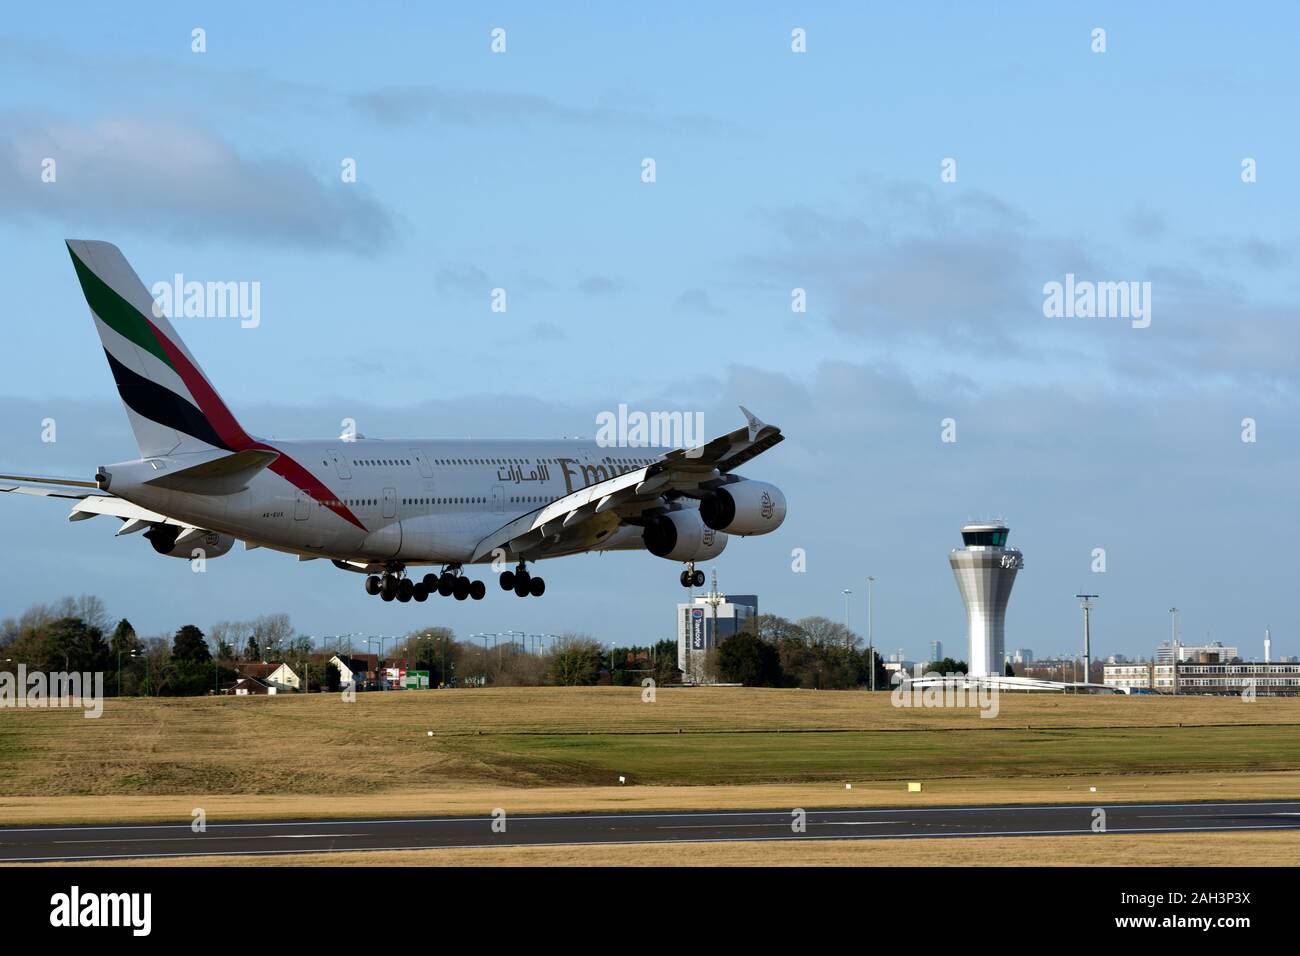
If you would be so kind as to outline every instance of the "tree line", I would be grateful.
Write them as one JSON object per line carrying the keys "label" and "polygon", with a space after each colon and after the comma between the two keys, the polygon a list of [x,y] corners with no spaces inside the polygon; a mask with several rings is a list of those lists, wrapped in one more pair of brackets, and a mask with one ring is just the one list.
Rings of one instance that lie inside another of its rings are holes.
{"label": "tree line", "polygon": [[[0,620],[0,669],[14,671],[21,662],[31,671],[103,671],[109,695],[198,695],[216,692],[236,681],[238,662],[287,662],[311,689],[338,689],[338,672],[309,636],[296,634],[287,614],[271,614],[245,621],[219,621],[206,632],[189,623],[172,633],[141,638],[125,617],[113,624],[101,599],[85,595],[31,607],[19,617]],[[458,639],[449,627],[432,627],[409,632],[385,654],[383,663],[429,672],[431,686],[587,686],[603,683],[638,686],[648,677],[660,686],[681,682],[675,637],[640,646],[605,644],[582,632],[562,634],[539,654],[518,641],[495,644]],[[692,669],[708,680],[764,687],[839,689],[870,687],[873,664],[877,690],[891,687],[880,655],[862,647],[862,637],[836,621],[816,616],[793,621],[766,613],[746,621],[742,629],[708,652]],[[964,663],[947,660],[929,666],[941,673],[965,669]]]}

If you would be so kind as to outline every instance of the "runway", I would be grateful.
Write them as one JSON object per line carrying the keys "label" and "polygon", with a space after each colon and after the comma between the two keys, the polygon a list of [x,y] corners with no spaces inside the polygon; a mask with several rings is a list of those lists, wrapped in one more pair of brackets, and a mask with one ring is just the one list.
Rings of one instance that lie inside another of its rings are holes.
{"label": "runway", "polygon": [[1106,833],[1197,832],[1300,829],[1300,801],[867,808],[807,810],[802,819],[795,810],[529,815],[379,819],[208,822],[204,832],[193,832],[190,823],[56,826],[0,828],[0,862],[64,862],[233,855],[253,856],[478,847],[799,840],[879,840],[1005,836],[1098,835],[1098,820]]}

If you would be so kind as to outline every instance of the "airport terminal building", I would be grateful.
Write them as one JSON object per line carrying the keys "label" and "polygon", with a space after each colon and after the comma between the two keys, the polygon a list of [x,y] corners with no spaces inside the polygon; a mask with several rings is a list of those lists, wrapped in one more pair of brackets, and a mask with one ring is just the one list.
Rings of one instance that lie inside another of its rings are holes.
{"label": "airport terminal building", "polygon": [[1300,695],[1300,663],[1288,662],[1269,663],[1255,662],[1220,663],[1216,662],[1187,662],[1175,665],[1171,663],[1138,663],[1106,664],[1104,668],[1104,684],[1126,693],[1141,692],[1171,694],[1194,694],[1239,695],[1249,691],[1258,696],[1287,696]]}

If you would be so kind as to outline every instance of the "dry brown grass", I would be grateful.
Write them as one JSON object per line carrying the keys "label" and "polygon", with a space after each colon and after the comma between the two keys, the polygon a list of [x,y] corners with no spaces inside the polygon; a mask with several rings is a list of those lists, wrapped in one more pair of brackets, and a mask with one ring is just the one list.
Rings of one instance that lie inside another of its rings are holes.
{"label": "dry brown grass", "polygon": [[1275,866],[1293,861],[1300,850],[1300,831],[1284,831],[1273,833],[1224,833],[1117,835],[1062,837],[984,838],[699,843],[686,845],[637,845],[524,847],[315,854],[271,857],[211,857],[183,861],[113,861],[112,865],[175,866],[541,866],[980,866],[1187,866],[1191,860],[1198,866]]}

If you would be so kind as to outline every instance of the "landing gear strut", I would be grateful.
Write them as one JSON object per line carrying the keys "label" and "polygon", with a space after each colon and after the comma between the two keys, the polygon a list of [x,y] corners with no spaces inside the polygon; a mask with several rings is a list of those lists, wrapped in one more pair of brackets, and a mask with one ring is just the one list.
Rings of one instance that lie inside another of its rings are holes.
{"label": "landing gear strut", "polygon": [[687,588],[704,586],[706,578],[703,571],[695,569],[694,562],[687,562],[687,567],[681,574],[679,579],[682,586]]}
{"label": "landing gear strut", "polygon": [[530,596],[541,597],[545,590],[545,582],[541,577],[530,575],[526,568],[526,563],[521,560],[515,571],[505,571],[500,574],[499,582],[503,590],[513,590],[519,598]]}

